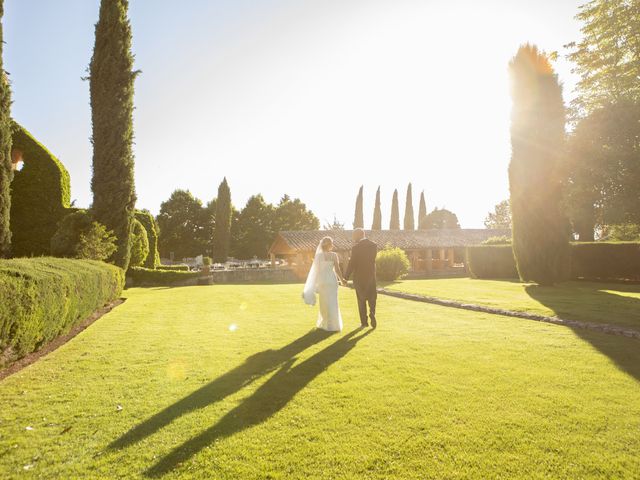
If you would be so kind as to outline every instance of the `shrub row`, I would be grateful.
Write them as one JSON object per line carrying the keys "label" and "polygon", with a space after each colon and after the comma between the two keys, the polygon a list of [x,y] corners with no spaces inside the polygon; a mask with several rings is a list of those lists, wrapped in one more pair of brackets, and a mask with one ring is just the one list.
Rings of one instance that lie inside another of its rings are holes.
{"label": "shrub row", "polygon": [[186,271],[188,272],[190,270],[188,265],[182,264],[179,264],[175,265],[159,265],[157,268],[161,270],[172,271]]}
{"label": "shrub row", "polygon": [[87,317],[97,309],[119,297],[124,286],[124,274],[122,270],[112,265],[95,261],[41,257],[26,259],[0,260],[0,353],[0,363],[6,363],[36,350]]}
{"label": "shrub row", "polygon": [[493,278],[517,278],[518,274],[511,244],[510,245],[485,245],[481,246],[467,247],[467,262],[469,270],[472,276],[476,278],[488,279]]}
{"label": "shrub row", "polygon": [[598,279],[611,279],[640,280],[640,243],[621,243],[595,242],[593,243],[577,243],[572,245],[572,265],[571,272],[573,278]]}
{"label": "shrub row", "polygon": [[202,273],[196,272],[173,270],[151,269],[141,267],[130,267],[127,272],[127,280],[131,286],[168,286],[186,284],[198,278]]}
{"label": "shrub row", "polygon": [[[575,278],[598,280],[640,280],[640,243],[624,243],[594,242],[592,243],[576,243],[571,245],[571,278]],[[507,245],[487,245],[467,248],[467,259],[471,275],[477,278],[517,278],[518,274],[511,246]]]}

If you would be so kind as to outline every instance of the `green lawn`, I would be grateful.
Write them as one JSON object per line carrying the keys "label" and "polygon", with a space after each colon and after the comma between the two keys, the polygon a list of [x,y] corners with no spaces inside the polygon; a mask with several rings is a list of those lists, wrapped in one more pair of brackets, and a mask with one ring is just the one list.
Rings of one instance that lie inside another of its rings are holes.
{"label": "green lawn", "polygon": [[299,285],[268,286],[211,286],[127,290],[127,301],[56,352],[0,383],[0,478],[134,478],[271,479],[636,478],[640,469],[640,344],[637,340],[510,318],[463,311],[381,296],[378,330],[358,330],[353,291],[340,289],[346,328],[342,334],[324,335],[311,331],[317,312],[301,303]]}
{"label": "green lawn", "polygon": [[576,281],[563,283],[553,287],[545,287],[513,281],[479,280],[468,278],[405,280],[390,284],[385,288],[404,292],[500,308],[597,323],[607,323],[640,329],[640,285],[632,285]]}

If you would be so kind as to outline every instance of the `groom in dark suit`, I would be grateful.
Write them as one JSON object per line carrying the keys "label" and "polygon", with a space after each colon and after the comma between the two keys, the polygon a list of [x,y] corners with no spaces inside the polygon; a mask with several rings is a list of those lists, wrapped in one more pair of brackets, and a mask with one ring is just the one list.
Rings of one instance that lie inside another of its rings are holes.
{"label": "groom in dark suit", "polygon": [[377,254],[377,244],[366,238],[365,233],[363,229],[355,229],[353,232],[353,240],[355,244],[352,249],[347,269],[344,276],[346,281],[353,273],[353,282],[356,293],[361,324],[364,328],[368,326],[367,315],[367,303],[369,307],[369,317],[372,328],[377,328],[376,311],[377,292],[375,259]]}

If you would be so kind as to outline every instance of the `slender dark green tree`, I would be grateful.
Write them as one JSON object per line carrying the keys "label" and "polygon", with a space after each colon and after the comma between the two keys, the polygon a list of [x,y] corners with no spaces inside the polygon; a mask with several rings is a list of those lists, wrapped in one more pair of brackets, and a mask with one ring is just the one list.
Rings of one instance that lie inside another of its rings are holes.
{"label": "slender dark green tree", "polygon": [[128,17],[128,0],[101,0],[99,19],[95,29],[95,44],[89,70],[92,124],[93,128],[93,175],[92,180],[93,202],[93,216],[117,237],[117,250],[110,259],[120,267],[127,269],[130,257],[130,237],[136,199],[134,182],[133,129],[132,117],[133,113],[134,80],[138,72],[133,70],[134,57],[131,52],[132,33]]}
{"label": "slender dark green tree", "polygon": [[568,221],[561,212],[561,191],[560,160],[565,148],[565,110],[562,98],[562,90],[557,77],[547,57],[533,45],[523,45],[509,65],[512,82],[512,92],[513,105],[511,125],[512,156],[509,171],[513,232],[513,249],[520,277],[524,281],[532,281],[542,285],[550,285],[567,277],[570,260]]}
{"label": "slender dark green tree", "polygon": [[427,230],[427,210],[425,197],[424,192],[422,190],[420,198],[418,218],[418,230]]}
{"label": "slender dark green tree", "polygon": [[0,257],[9,256],[11,243],[10,220],[11,199],[10,194],[10,185],[13,175],[11,153],[11,118],[10,114],[11,98],[11,93],[8,78],[3,67],[3,33],[1,20],[4,12],[4,1],[0,0]]}
{"label": "slender dark green tree", "polygon": [[378,187],[376,194],[374,211],[373,215],[372,230],[382,230],[382,221],[381,204],[380,191],[380,187]]}
{"label": "slender dark green tree", "polygon": [[355,211],[354,215],[353,228],[364,228],[364,224],[363,201],[363,186],[361,186],[358,193],[356,200]]}
{"label": "slender dark green tree", "polygon": [[212,256],[215,262],[225,262],[229,255],[231,234],[232,212],[231,193],[225,176],[219,187],[216,202],[216,209],[214,230]]}
{"label": "slender dark green tree", "polygon": [[400,220],[398,196],[398,192],[396,188],[393,193],[391,210],[390,225],[390,230],[400,230]]}
{"label": "slender dark green tree", "polygon": [[407,188],[405,209],[404,216],[404,230],[415,230],[415,225],[413,204],[412,187],[411,183],[409,183]]}

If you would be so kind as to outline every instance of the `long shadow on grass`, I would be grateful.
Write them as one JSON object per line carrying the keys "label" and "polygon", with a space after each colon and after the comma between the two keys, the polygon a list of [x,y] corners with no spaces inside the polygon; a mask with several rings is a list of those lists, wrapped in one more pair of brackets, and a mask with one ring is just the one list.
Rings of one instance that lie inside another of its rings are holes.
{"label": "long shadow on grass", "polygon": [[[618,319],[625,315],[630,316],[637,316],[640,311],[640,300],[603,291],[599,285],[584,283],[575,294],[584,296],[585,302],[576,307],[576,298],[568,299],[566,291],[562,296],[552,287],[528,286],[524,289],[530,296],[542,304],[553,310],[558,317],[572,320],[595,321],[620,325]],[[589,343],[609,358],[623,371],[640,381],[640,342],[635,339],[611,335],[579,328],[574,328],[574,332],[581,338]],[[596,307],[603,312],[600,318],[590,318]],[[629,328],[639,329],[640,325],[634,325]],[[620,291],[628,290],[621,286]]]}
{"label": "long shadow on grass", "polygon": [[153,434],[171,423],[178,418],[193,411],[203,408],[220,401],[245,387],[261,377],[277,369],[311,346],[329,337],[332,334],[321,330],[313,330],[278,350],[266,350],[248,357],[243,364],[226,373],[175,403],[169,406],[133,428],[109,445],[109,449],[122,449]]}
{"label": "long shadow on grass", "polygon": [[355,336],[359,329],[349,333],[314,355],[293,368],[294,358],[288,361],[265,383],[239,405],[229,412],[214,425],[186,442],[175,448],[144,473],[148,477],[159,477],[171,471],[178,465],[186,461],[211,444],[220,439],[231,436],[241,431],[262,423],[286,406],[295,395],[332,364],[344,357],[361,340],[372,332],[372,329],[361,335]]}

